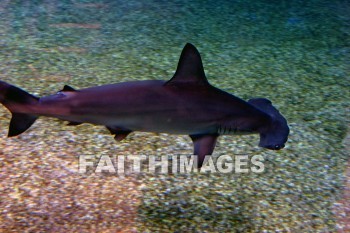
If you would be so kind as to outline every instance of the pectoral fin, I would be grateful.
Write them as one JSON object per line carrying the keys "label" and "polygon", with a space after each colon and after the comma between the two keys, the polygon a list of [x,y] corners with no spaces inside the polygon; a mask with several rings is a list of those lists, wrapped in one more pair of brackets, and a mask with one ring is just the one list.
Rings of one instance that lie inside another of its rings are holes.
{"label": "pectoral fin", "polygon": [[218,135],[216,134],[212,134],[208,135],[190,135],[191,138],[194,144],[194,155],[197,155],[198,157],[198,168],[200,168],[202,166],[206,155],[210,155],[212,154],[215,147]]}
{"label": "pectoral fin", "polygon": [[70,122],[66,125],[69,126],[76,126],[82,124],[82,122]]}
{"label": "pectoral fin", "polygon": [[105,127],[110,131],[110,133],[113,135],[115,135],[114,139],[119,142],[120,141],[121,141],[127,137],[132,131],[130,130],[118,127],[108,126]]}

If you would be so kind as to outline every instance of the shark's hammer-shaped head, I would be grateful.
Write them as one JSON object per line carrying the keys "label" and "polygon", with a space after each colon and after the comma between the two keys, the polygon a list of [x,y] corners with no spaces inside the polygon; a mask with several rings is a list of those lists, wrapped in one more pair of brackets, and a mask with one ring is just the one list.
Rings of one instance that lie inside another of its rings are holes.
{"label": "shark's hammer-shaped head", "polygon": [[278,150],[284,148],[286,142],[288,138],[289,132],[289,128],[286,120],[280,113],[272,104],[270,100],[263,98],[256,98],[248,100],[248,102],[257,108],[266,113],[271,117],[267,124],[263,126],[258,130],[260,134],[260,139],[259,146],[265,148],[273,150]]}

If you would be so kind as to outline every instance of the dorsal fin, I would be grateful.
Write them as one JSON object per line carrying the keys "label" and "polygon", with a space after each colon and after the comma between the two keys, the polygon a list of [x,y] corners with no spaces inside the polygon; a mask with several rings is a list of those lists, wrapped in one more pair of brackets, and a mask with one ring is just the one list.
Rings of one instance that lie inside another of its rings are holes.
{"label": "dorsal fin", "polygon": [[72,92],[77,91],[75,89],[68,85],[65,85],[63,89],[60,91],[64,92],[62,91],[67,92]]}
{"label": "dorsal fin", "polygon": [[193,44],[187,43],[183,49],[179,60],[177,69],[174,75],[165,85],[173,85],[177,83],[194,83],[202,85],[206,85],[209,84],[206,78],[200,54]]}

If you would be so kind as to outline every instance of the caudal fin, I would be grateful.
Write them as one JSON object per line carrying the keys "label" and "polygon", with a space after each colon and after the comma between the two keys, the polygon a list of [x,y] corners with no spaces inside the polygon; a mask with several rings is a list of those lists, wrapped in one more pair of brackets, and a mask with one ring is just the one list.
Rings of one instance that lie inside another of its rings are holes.
{"label": "caudal fin", "polygon": [[16,136],[26,131],[35,121],[38,117],[36,115],[32,115],[25,112],[26,107],[33,104],[37,103],[39,98],[33,96],[17,87],[11,85],[5,82],[0,81],[0,102],[12,113],[12,117],[9,128],[8,137]]}

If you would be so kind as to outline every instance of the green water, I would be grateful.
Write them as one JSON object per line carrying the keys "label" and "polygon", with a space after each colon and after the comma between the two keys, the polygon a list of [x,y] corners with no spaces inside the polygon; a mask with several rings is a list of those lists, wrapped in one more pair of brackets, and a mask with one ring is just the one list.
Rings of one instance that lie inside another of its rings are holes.
{"label": "green water", "polygon": [[[350,4],[346,1],[167,1],[0,1],[0,60],[1,80],[21,87],[39,96],[50,94],[59,90],[66,84],[79,88],[131,80],[170,79],[174,73],[182,47],[188,42],[193,43],[201,53],[209,83],[244,99],[263,97],[270,99],[287,118],[291,129],[290,139],[285,149],[279,152],[268,152],[257,148],[257,136],[234,137],[230,136],[220,138],[215,154],[260,153],[266,160],[266,172],[259,175],[229,175],[215,174],[159,175],[143,174],[137,177],[140,194],[137,204],[132,206],[135,210],[133,230],[139,232],[328,232],[336,231],[337,225],[332,209],[344,184],[343,174],[349,154],[343,144],[349,123],[349,100]],[[36,123],[33,130],[17,139],[5,139],[10,114],[2,107],[0,117],[1,147],[0,151],[3,155],[1,188],[2,192],[0,226],[6,230],[62,231],[78,220],[73,217],[69,219],[51,210],[55,207],[45,202],[48,207],[40,212],[48,219],[35,216],[33,208],[39,208],[41,202],[35,198],[10,199],[16,191],[23,196],[25,192],[21,188],[27,181],[22,176],[34,176],[25,163],[36,163],[38,176],[47,179],[40,168],[44,164],[77,163],[79,154],[119,153],[123,152],[168,154],[175,153],[191,153],[190,141],[184,137],[164,135],[146,135],[137,133],[124,143],[118,144],[100,127],[83,126],[73,129],[53,120],[42,120]],[[96,229],[107,233],[115,230],[120,216],[107,212],[103,203],[97,202],[99,213],[92,213],[79,209],[79,217],[93,216],[87,221],[81,223],[83,231],[92,232]],[[63,208],[68,205],[56,191],[62,189],[71,196],[76,196],[63,183],[81,184],[86,177],[73,173],[71,179],[53,177],[61,181],[53,193],[45,191],[51,184],[43,185],[42,195],[62,206],[62,212],[75,214],[75,208]],[[95,198],[83,194],[92,209]],[[108,176],[98,178],[112,183],[114,178]],[[123,196],[107,200],[114,203],[123,200]],[[38,156],[44,159],[33,162]],[[16,167],[11,174],[11,165]]]}

